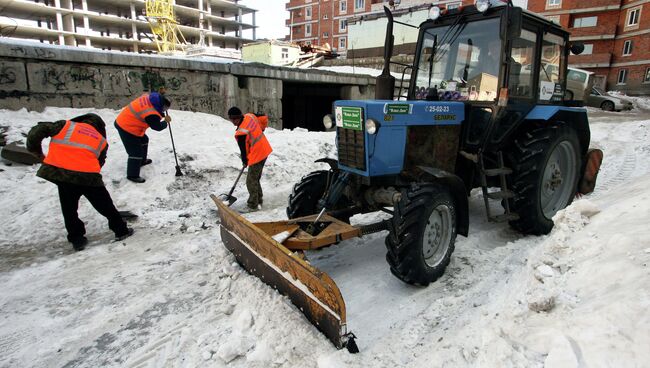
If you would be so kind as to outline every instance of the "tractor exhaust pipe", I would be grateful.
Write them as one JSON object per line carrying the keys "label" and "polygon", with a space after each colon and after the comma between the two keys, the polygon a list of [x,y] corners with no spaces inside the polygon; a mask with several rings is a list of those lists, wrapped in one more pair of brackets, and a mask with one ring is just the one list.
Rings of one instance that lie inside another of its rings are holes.
{"label": "tractor exhaust pipe", "polygon": [[392,100],[395,86],[395,79],[390,72],[390,60],[392,56],[394,40],[393,31],[393,16],[390,10],[384,5],[384,11],[388,20],[384,50],[384,67],[381,74],[377,77],[375,91],[375,99],[382,100]]}

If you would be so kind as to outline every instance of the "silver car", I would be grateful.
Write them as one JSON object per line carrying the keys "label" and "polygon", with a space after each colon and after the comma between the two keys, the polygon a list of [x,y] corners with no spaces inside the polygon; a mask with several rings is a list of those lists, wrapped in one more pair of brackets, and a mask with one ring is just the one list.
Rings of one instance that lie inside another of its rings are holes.
{"label": "silver car", "polygon": [[597,107],[602,109],[605,111],[612,111],[631,110],[633,106],[632,102],[628,100],[610,95],[602,90],[598,88],[594,87],[591,92],[587,99],[586,104],[588,106]]}

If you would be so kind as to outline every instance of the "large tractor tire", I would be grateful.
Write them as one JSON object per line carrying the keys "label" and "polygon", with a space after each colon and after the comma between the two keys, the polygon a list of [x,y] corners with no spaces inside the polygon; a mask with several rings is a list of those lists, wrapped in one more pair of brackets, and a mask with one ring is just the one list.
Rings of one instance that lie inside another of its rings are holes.
{"label": "large tractor tire", "polygon": [[515,141],[515,149],[510,152],[509,159],[513,167],[511,186],[515,196],[510,202],[510,210],[519,215],[519,219],[509,223],[513,228],[525,234],[541,235],[549,233],[553,226],[552,218],[557,212],[570,204],[575,196],[581,167],[581,152],[580,145],[576,132],[569,127],[562,125],[537,128],[523,135]]}
{"label": "large tractor tire", "polygon": [[407,283],[425,286],[441,277],[449,263],[454,246],[456,235],[456,213],[455,206],[452,196],[444,186],[437,184],[414,184],[407,189],[403,190],[401,200],[395,207],[389,234],[386,238],[387,253],[386,257],[392,273],[398,278]]}
{"label": "large tractor tire", "polygon": [[310,173],[302,177],[301,181],[295,184],[292,192],[289,197],[288,206],[286,210],[288,218],[291,219],[318,213],[317,203],[323,196],[327,190],[329,175],[329,171],[323,170],[318,170]]}
{"label": "large tractor tire", "polygon": [[[294,185],[293,191],[290,195],[286,212],[289,219],[318,214],[320,210],[318,206],[318,202],[325,194],[328,189],[328,182],[334,173],[326,170],[319,170],[308,174],[303,177],[300,182]],[[329,210],[336,210],[345,208],[349,203],[346,197],[342,196],[336,206]],[[338,217],[338,219],[349,223],[350,216]]]}

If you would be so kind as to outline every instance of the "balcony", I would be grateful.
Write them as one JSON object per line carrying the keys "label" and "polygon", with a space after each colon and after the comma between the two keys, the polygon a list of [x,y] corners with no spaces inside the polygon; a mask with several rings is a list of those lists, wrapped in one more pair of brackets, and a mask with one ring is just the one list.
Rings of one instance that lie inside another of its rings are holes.
{"label": "balcony", "polygon": [[570,55],[569,60],[569,66],[579,68],[588,68],[605,67],[609,67],[611,63],[612,55],[611,53],[595,53],[597,54],[579,55]]}

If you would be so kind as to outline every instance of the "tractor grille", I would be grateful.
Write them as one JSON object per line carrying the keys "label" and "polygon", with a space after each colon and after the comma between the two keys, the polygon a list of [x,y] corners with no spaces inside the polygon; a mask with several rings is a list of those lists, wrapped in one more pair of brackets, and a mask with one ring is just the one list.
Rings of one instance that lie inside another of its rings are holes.
{"label": "tractor grille", "polygon": [[359,131],[360,130],[347,129],[339,127],[338,129],[338,159],[340,164],[363,171],[366,171],[365,150],[365,144],[364,139],[365,135],[363,130]]}

